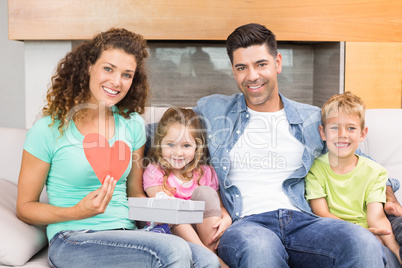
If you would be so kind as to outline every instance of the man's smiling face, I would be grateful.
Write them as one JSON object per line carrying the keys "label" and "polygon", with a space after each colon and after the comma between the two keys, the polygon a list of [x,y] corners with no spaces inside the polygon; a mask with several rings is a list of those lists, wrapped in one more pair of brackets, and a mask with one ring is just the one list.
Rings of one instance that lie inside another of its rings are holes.
{"label": "man's smiling face", "polygon": [[232,68],[235,79],[239,89],[245,96],[247,106],[253,110],[263,112],[268,111],[270,103],[269,102],[274,96],[278,95],[277,75],[282,71],[282,58],[280,53],[275,57],[270,54],[267,45],[263,44],[264,45],[255,45],[244,48],[236,49],[233,53],[233,59]]}

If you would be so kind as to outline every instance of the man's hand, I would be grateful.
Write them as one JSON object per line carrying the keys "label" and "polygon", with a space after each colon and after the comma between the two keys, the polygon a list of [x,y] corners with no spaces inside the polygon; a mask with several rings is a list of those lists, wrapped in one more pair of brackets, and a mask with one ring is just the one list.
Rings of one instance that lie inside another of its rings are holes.
{"label": "man's hand", "polygon": [[387,215],[393,215],[397,217],[402,217],[402,208],[395,195],[391,186],[386,186],[386,201],[387,201],[384,206],[384,210]]}
{"label": "man's hand", "polygon": [[216,229],[216,233],[209,242],[208,244],[211,245],[214,243],[216,243],[215,248],[215,250],[217,250],[219,243],[221,237],[226,229],[231,225],[232,221],[229,215],[225,216],[216,222],[213,226],[214,229]]}

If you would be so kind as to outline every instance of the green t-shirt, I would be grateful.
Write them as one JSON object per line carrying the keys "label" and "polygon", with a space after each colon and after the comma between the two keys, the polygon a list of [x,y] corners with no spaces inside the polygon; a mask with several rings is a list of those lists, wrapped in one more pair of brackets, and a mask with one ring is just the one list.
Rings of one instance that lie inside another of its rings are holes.
{"label": "green t-shirt", "polygon": [[359,156],[358,164],[352,171],[346,174],[336,174],[329,165],[328,152],[315,160],[306,178],[306,199],[309,200],[325,197],[329,208],[330,213],[346,221],[354,223],[366,228],[368,227],[367,220],[367,204],[374,202],[386,203],[386,183],[388,179],[387,171],[379,164],[363,156]]}
{"label": "green t-shirt", "polygon": [[[49,125],[52,121],[50,116],[39,119],[28,132],[24,146],[24,150],[45,162],[50,163],[50,168],[46,182],[46,187],[49,199],[49,204],[61,207],[70,207],[75,205],[80,201],[89,193],[99,188],[102,185],[96,176],[85,155],[82,144],[84,137],[77,129],[73,121],[61,137],[58,128],[59,122],[57,121],[51,128]],[[116,185],[113,197],[104,213],[87,219],[50,224],[47,228],[47,234],[49,241],[57,232],[65,230],[80,230],[85,229],[100,230],[119,229],[117,228],[135,229],[136,227],[134,223],[128,219],[128,206],[126,188],[127,177],[131,169],[132,163],[131,158],[129,164],[123,175],[118,181]],[[124,141],[129,147],[132,152],[143,146],[146,140],[144,121],[139,114],[133,113],[130,119],[125,119],[118,114],[114,114],[115,126],[115,132],[113,138],[108,141],[111,147],[117,140]]]}

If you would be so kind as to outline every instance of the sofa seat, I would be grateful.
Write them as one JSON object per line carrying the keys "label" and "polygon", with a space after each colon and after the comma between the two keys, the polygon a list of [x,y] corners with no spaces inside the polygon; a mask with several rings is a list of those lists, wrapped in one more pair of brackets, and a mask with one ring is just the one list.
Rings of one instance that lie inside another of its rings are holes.
{"label": "sofa seat", "polygon": [[[16,193],[24,140],[27,130],[25,129],[7,128],[0,128],[0,148],[2,149],[0,155],[0,196],[2,196],[0,203],[0,214],[1,219],[0,226],[3,231],[0,241],[0,267],[8,267],[12,266],[25,267],[49,267],[47,259],[47,242],[44,229],[26,224],[19,220],[15,214]],[[398,109],[375,109],[366,111],[366,124],[369,128],[367,139],[359,145],[363,152],[371,156],[388,170],[391,177],[398,178],[402,176],[402,132],[402,114],[402,110]],[[167,108],[162,107],[155,107],[148,109],[144,117],[146,123],[150,123],[157,122],[163,113]],[[402,191],[397,191],[396,195],[399,200],[402,200]],[[46,192],[41,195],[41,200],[46,202]],[[3,233],[6,228],[10,232]]]}

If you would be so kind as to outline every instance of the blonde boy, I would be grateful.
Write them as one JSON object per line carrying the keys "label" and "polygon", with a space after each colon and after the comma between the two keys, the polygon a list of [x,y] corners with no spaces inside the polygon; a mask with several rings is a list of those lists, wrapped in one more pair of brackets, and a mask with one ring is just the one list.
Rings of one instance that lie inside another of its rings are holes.
{"label": "blonde boy", "polygon": [[[372,227],[393,230],[383,210],[383,205],[386,201],[386,182],[388,178],[387,171],[377,163],[365,157],[356,155],[355,152],[360,142],[365,139],[368,131],[365,125],[365,108],[360,98],[346,91],[346,93],[332,96],[324,105],[321,112],[322,124],[319,129],[322,140],[326,141],[328,153],[322,155],[315,160],[306,178],[306,198],[309,202],[313,212],[318,216],[339,219],[354,223],[366,228]],[[400,263],[399,246],[391,230],[391,234],[377,237],[397,256]]]}

